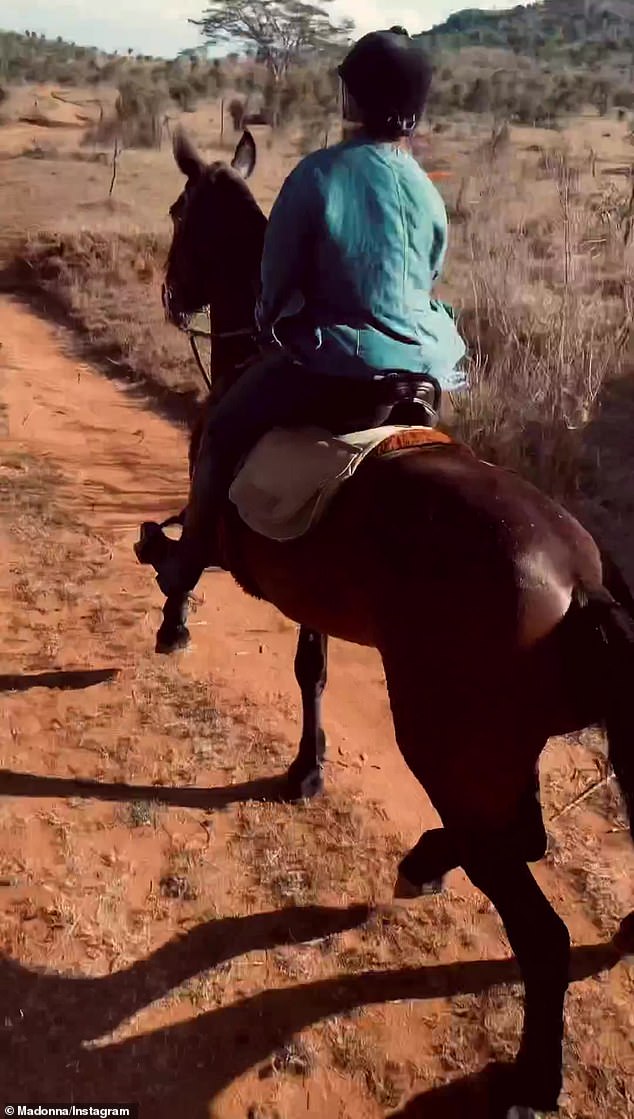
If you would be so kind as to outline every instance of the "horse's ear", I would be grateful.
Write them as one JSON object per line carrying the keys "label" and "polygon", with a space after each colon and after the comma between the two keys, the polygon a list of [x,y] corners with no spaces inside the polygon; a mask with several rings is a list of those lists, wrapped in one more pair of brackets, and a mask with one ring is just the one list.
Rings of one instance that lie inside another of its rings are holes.
{"label": "horse's ear", "polygon": [[234,154],[231,165],[244,179],[248,179],[256,166],[257,152],[255,141],[250,131],[245,129]]}
{"label": "horse's ear", "polygon": [[192,142],[183,129],[180,126],[175,132],[173,144],[173,149],[176,162],[179,168],[186,177],[190,180],[196,180],[201,174],[204,167],[204,163],[196,151]]}

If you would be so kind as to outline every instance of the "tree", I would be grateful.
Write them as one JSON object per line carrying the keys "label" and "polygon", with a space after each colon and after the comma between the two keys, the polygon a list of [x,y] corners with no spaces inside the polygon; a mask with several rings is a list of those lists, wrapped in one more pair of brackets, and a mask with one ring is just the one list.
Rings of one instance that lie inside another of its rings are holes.
{"label": "tree", "polygon": [[[200,27],[206,43],[215,44],[226,42],[240,43],[243,50],[255,48],[258,60],[264,63],[276,84],[284,79],[291,65],[302,60],[311,52],[319,50],[330,50],[348,40],[353,24],[348,20],[334,25],[324,7],[305,0],[211,0],[201,19],[189,21]],[[333,0],[321,0],[328,5]]]}
{"label": "tree", "polygon": [[475,81],[464,99],[464,107],[466,111],[471,112],[479,113],[488,111],[491,107],[491,88],[485,79],[478,77]]}

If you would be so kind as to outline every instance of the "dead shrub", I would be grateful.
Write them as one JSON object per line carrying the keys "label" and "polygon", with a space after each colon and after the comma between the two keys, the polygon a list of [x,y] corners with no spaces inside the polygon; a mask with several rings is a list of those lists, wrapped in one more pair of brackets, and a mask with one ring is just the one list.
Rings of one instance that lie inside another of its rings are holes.
{"label": "dead shrub", "polygon": [[[453,266],[455,277],[457,259],[466,267],[459,282],[462,308],[460,324],[470,352],[469,391],[456,400],[455,429],[481,456],[519,471],[542,488],[563,499],[574,495],[578,488],[585,427],[593,415],[603,382],[619,373],[631,328],[631,263],[627,258],[628,207],[624,198],[598,210],[595,198],[583,188],[579,170],[561,151],[539,160],[536,176],[548,175],[551,186],[549,214],[525,224],[511,221],[512,201],[522,190],[516,164],[510,161],[494,172],[481,165],[469,191],[475,203],[464,213]],[[601,281],[617,272],[622,281],[602,289]],[[611,293],[598,306],[597,290]],[[548,230],[548,245],[544,245],[544,230]]]}

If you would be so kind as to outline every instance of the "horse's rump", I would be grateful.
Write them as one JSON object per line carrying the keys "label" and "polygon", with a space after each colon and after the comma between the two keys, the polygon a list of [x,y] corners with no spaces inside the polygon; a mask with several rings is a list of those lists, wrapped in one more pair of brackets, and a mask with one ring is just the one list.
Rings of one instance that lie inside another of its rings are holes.
{"label": "horse's rump", "polygon": [[592,585],[601,581],[601,560],[593,540],[571,516],[518,476],[477,460],[468,449],[454,445],[409,450],[381,457],[370,456],[336,496],[321,522],[302,538],[281,543],[270,541],[244,527],[234,509],[227,509],[223,533],[227,566],[245,589],[271,601],[288,616],[304,625],[360,644],[380,646],[384,619],[407,617],[423,638],[426,632],[458,626],[464,647],[488,634],[498,649],[509,651],[532,644],[551,631],[568,610],[573,588],[579,581]]}

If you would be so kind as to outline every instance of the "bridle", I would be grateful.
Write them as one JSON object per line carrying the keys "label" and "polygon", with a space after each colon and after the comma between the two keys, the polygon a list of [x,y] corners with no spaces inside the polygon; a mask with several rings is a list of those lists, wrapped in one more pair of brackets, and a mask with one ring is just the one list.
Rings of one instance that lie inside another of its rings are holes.
{"label": "bridle", "polygon": [[[253,337],[254,333],[253,325],[229,331],[214,332],[211,323],[211,307],[207,305],[187,317],[184,321],[174,323],[181,331],[187,335],[194,359],[209,392],[212,391],[213,380],[211,372],[213,356],[213,345],[215,341],[221,341],[241,337]],[[207,371],[200,355],[198,340],[204,338],[209,339],[211,352],[209,370]],[[162,300],[167,318],[174,322],[169,313],[169,305],[171,297],[171,289],[164,283],[162,289]],[[209,329],[203,329],[188,324],[197,316],[205,316],[209,324]],[[175,227],[183,221],[183,214],[176,215],[175,204],[169,209]]]}
{"label": "bridle", "polygon": [[[211,325],[209,331],[205,331],[193,328],[186,327],[182,327],[183,332],[187,334],[191,350],[199,370],[210,392],[212,388],[211,367],[211,362],[209,373],[203,364],[198,346],[198,339],[203,338],[208,338],[212,341]],[[209,309],[206,309],[206,313],[209,314]]]}
{"label": "bridle", "polygon": [[[252,326],[230,331],[214,332],[211,327],[211,317],[210,306],[201,309],[197,314],[206,316],[209,322],[209,330],[204,330],[186,325],[179,325],[178,329],[187,335],[194,358],[209,392],[212,392],[213,383],[211,368],[214,341],[242,337],[253,336],[254,330]],[[201,337],[209,339],[211,348],[210,367],[209,372],[205,367],[198,346],[198,341]],[[170,516],[158,525],[158,529],[161,533],[165,528],[176,525],[183,526],[184,522],[185,509],[177,514]]]}

